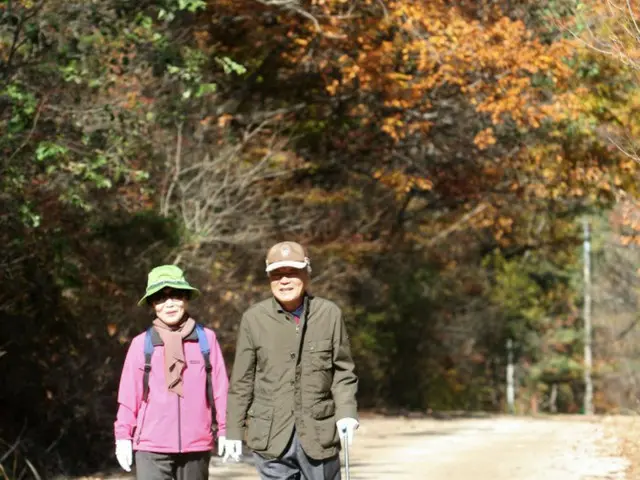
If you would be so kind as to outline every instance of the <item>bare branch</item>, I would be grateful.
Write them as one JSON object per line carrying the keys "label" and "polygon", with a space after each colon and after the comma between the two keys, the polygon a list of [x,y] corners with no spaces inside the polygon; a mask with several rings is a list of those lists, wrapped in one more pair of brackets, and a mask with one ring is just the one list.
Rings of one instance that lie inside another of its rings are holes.
{"label": "bare branch", "polygon": [[[578,16],[581,20],[586,32],[586,36],[570,29],[567,29],[575,38],[586,47],[601,54],[617,58],[623,64],[636,70],[640,70],[640,59],[638,55],[640,47],[640,27],[637,22],[635,13],[631,4],[630,0],[624,0],[624,5],[618,5],[612,0],[606,0],[606,9],[599,17],[590,8],[586,17]],[[604,25],[609,25],[607,36],[603,33],[597,32],[593,29]]]}
{"label": "bare branch", "polygon": [[16,449],[20,444],[21,443],[22,435],[24,434],[27,425],[25,420],[18,436],[13,444],[9,447],[8,451],[4,453],[0,459],[0,464],[2,464]]}
{"label": "bare branch", "polygon": [[635,161],[640,163],[640,155],[633,145],[631,145],[630,149],[622,148],[624,147],[611,136],[608,134],[607,138],[617,149],[627,157]]}
{"label": "bare branch", "polygon": [[181,122],[177,127],[176,145],[174,158],[175,166],[173,172],[173,178],[169,185],[167,192],[162,203],[161,212],[163,216],[167,216],[170,208],[170,200],[180,174],[180,167],[182,152],[182,131],[183,125]]}
{"label": "bare branch", "polygon": [[325,31],[316,16],[307,10],[301,8],[299,0],[258,0],[265,5],[275,7],[295,13],[309,20],[313,23],[315,30],[320,34],[328,38],[339,39],[346,38],[346,35],[338,35],[333,33],[329,33]]}
{"label": "bare branch", "polygon": [[[640,29],[637,23],[635,18],[635,14],[633,11],[630,0],[627,0],[627,5],[629,16],[637,33],[635,35],[640,34]],[[636,35],[636,39],[638,38]]]}
{"label": "bare branch", "polygon": [[[162,199],[161,211],[163,215],[179,218],[186,232],[184,243],[174,257],[174,261],[189,261],[205,247],[211,258],[210,250],[235,245],[257,245],[265,238],[272,235],[275,228],[280,229],[281,225],[274,225],[274,211],[273,196],[268,193],[275,180],[291,174],[292,169],[282,168],[281,160],[288,156],[286,148],[290,140],[280,134],[276,123],[282,112],[277,111],[257,124],[247,127],[234,142],[228,142],[221,148],[206,142],[189,143],[184,134],[182,125],[177,131],[174,147],[169,149],[173,152],[173,165],[170,183]],[[286,218],[286,228],[295,224],[296,213],[290,212],[281,216]],[[281,215],[285,207],[279,205]],[[301,208],[300,204],[290,208]]]}
{"label": "bare branch", "polygon": [[426,241],[426,245],[431,246],[435,245],[439,241],[445,238],[450,234],[456,230],[462,225],[467,222],[472,218],[480,213],[488,207],[488,204],[484,203],[479,203],[472,211],[468,212],[455,222],[442,231],[427,242]]}
{"label": "bare branch", "polygon": [[48,99],[45,97],[40,101],[30,130],[24,140],[16,150],[12,154],[7,160],[7,164],[21,151],[28,145],[35,132],[42,110],[42,109]]}

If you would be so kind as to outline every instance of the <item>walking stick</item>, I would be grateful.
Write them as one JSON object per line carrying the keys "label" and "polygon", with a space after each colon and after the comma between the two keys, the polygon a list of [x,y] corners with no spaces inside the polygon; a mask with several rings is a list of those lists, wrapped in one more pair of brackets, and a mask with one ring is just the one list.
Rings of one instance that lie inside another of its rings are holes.
{"label": "walking stick", "polygon": [[349,451],[347,435],[346,436],[347,430],[345,429],[342,430],[343,438],[344,454],[345,470],[345,474],[346,480],[350,480],[350,476],[349,455]]}

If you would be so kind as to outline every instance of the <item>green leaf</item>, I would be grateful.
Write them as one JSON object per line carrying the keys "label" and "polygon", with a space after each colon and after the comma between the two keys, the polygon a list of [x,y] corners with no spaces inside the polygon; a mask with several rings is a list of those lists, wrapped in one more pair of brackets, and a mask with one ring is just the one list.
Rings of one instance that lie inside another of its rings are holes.
{"label": "green leaf", "polygon": [[200,85],[199,84],[198,90],[196,94],[196,97],[201,97],[210,93],[215,93],[217,89],[217,85],[213,83],[205,83]]}
{"label": "green leaf", "polygon": [[203,0],[178,0],[178,10],[186,10],[193,13],[198,10],[202,10],[206,9],[206,2]]}
{"label": "green leaf", "polygon": [[32,208],[29,204],[23,204],[19,210],[22,221],[24,224],[33,228],[37,228],[41,223],[41,216],[35,213]]}
{"label": "green leaf", "polygon": [[40,162],[60,156],[65,155],[69,150],[65,147],[54,143],[48,142],[41,142],[36,149],[36,160]]}
{"label": "green leaf", "polygon": [[246,74],[247,70],[244,66],[234,61],[230,58],[225,56],[226,57],[216,57],[215,60],[218,64],[222,66],[223,69],[226,74],[237,73],[235,74],[241,75]]}

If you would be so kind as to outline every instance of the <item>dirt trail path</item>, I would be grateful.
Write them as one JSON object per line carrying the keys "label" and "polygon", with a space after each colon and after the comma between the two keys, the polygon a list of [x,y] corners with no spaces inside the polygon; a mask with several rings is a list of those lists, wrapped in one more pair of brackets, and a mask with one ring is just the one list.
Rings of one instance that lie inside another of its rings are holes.
{"label": "dirt trail path", "polygon": [[[603,429],[599,422],[573,419],[540,419],[506,417],[454,420],[380,418],[364,418],[350,452],[351,480],[409,479],[446,480],[567,480],[624,479],[625,460],[619,458],[603,457],[597,442],[602,441]],[[222,464],[216,457],[211,466],[211,479],[254,480],[258,477],[247,455],[240,464]]]}

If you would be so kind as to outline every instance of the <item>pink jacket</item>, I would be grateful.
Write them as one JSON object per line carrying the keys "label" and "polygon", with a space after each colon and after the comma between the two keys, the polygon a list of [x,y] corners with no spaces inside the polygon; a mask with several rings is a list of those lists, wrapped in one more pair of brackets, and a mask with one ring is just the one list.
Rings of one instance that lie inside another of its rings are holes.
{"label": "pink jacket", "polygon": [[[167,389],[164,372],[164,345],[155,346],[151,364],[148,401],[143,403],[144,344],[145,332],[134,338],[127,353],[121,377],[118,395],[119,406],[114,430],[116,439],[132,439],[135,450],[169,453],[207,451],[213,448],[214,439],[211,429],[211,414],[206,397],[206,373],[204,361],[197,341],[187,341],[183,342],[186,365],[183,375],[183,398]],[[205,330],[210,348],[210,358],[212,373],[213,392],[219,436],[226,436],[226,409],[228,385],[228,378],[222,354],[214,332],[206,327]]]}

